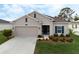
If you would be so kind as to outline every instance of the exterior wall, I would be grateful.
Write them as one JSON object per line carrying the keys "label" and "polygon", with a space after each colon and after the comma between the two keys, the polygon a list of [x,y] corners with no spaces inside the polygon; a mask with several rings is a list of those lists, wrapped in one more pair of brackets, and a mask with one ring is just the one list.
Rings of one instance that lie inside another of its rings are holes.
{"label": "exterior wall", "polygon": [[[53,29],[52,31],[53,27],[53,22],[52,21],[54,20],[50,18],[38,13],[36,13],[36,17],[37,19],[40,23],[40,29],[41,33],[39,34],[42,34],[42,25],[49,25],[50,27],[50,35],[54,34],[53,33]],[[34,17],[34,12],[30,14],[29,15],[29,16]],[[51,20],[50,21],[50,19],[51,19]]]}
{"label": "exterior wall", "polygon": [[[69,25],[69,29],[79,29],[79,22],[70,22]],[[73,28],[73,26],[74,26],[77,25],[77,28]]]}
{"label": "exterior wall", "polygon": [[54,28],[53,26],[54,30],[54,34],[55,32],[55,26],[64,26],[64,35],[69,34],[68,22],[54,22]]}
{"label": "exterior wall", "polygon": [[[49,25],[50,27],[50,35],[52,35],[53,30],[52,32],[53,25],[51,21],[49,20],[50,19],[37,13],[36,16],[38,18],[33,18],[33,14],[31,14],[28,16],[29,15],[24,16],[13,22],[14,26],[14,27],[19,26],[36,26],[40,29],[38,29],[38,34],[41,35],[42,33],[42,25]],[[25,22],[25,18],[27,18],[27,22]],[[28,25],[25,25],[26,24]]]}
{"label": "exterior wall", "polygon": [[[26,26],[25,24],[27,24],[27,26],[31,26],[35,26],[39,25],[39,22],[35,21],[34,19],[27,16],[23,16],[25,17],[20,18],[17,20],[13,22],[14,26]],[[27,17],[27,23],[25,20]]]}
{"label": "exterior wall", "polygon": [[[20,18],[14,22],[13,21],[14,33],[15,36],[15,30],[16,32],[15,28],[19,26],[24,27],[29,27],[27,28],[31,27],[35,27],[34,26],[38,29],[38,34],[41,34],[41,32],[39,28],[40,28],[40,26],[39,22],[35,21],[34,19],[27,16],[23,16],[25,17]],[[25,20],[27,17],[27,23]],[[27,25],[26,26],[26,24],[27,24]]]}
{"label": "exterior wall", "polygon": [[1,23],[3,24],[0,23],[0,31],[6,29],[12,29],[12,25],[10,24],[5,24]]}
{"label": "exterior wall", "polygon": [[[69,32],[68,24],[70,23],[66,22],[52,22],[53,18],[52,20],[49,19],[52,19],[38,13],[36,13],[36,18],[34,18],[34,13],[32,13],[27,15],[26,15],[13,22],[14,29],[16,26],[24,26],[28,27],[32,26],[36,26],[38,30],[38,35],[42,35],[42,25],[49,25],[50,27],[50,35],[53,35],[55,32],[55,26],[64,26],[64,35],[68,34]],[[27,17],[27,23],[25,20]],[[26,24],[28,25],[25,25]]]}
{"label": "exterior wall", "polygon": [[68,28],[71,29],[72,29],[72,23],[69,23],[69,24]]}
{"label": "exterior wall", "polygon": [[46,16],[38,13],[38,12],[33,12],[29,14],[28,15],[34,18],[34,13],[36,14],[36,18],[40,20],[48,19],[50,18]]}

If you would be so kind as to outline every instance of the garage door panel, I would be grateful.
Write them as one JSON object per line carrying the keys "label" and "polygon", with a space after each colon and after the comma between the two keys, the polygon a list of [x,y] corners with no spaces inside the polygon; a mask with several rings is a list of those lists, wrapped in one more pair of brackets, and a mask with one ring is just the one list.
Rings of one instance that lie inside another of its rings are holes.
{"label": "garage door panel", "polygon": [[19,36],[36,36],[38,33],[38,28],[34,27],[16,27],[15,30],[16,35]]}

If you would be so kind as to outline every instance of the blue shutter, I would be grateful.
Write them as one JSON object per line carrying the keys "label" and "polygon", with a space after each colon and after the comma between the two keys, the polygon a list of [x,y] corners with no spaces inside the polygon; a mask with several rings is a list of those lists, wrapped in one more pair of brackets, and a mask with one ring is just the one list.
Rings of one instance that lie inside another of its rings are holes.
{"label": "blue shutter", "polygon": [[57,33],[57,26],[55,26],[55,33]]}
{"label": "blue shutter", "polygon": [[62,26],[62,33],[64,33],[64,26]]}

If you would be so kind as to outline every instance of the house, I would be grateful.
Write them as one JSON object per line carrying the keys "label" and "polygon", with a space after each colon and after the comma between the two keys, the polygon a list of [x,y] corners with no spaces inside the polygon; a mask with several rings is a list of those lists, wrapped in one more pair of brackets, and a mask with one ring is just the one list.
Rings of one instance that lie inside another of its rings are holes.
{"label": "house", "polygon": [[65,34],[63,35],[69,34],[69,27],[68,29],[69,25],[70,22],[65,20],[64,18],[59,16],[55,17],[53,17],[39,13],[39,12],[34,11],[24,16],[20,17],[20,18],[13,21],[13,23],[14,31],[15,35],[20,36],[31,36],[44,35],[52,35],[56,33],[56,34],[60,35],[61,34]]}
{"label": "house", "polygon": [[74,21],[70,22],[69,27],[69,29],[73,30],[74,34],[79,35],[79,19],[78,21]]}
{"label": "house", "polygon": [[12,29],[12,24],[8,21],[0,19],[0,31],[6,29]]}

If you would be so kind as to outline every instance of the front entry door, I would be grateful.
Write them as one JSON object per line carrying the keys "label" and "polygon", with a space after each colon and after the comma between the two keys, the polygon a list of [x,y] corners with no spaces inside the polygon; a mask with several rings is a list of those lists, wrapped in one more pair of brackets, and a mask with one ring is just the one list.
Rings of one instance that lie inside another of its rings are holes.
{"label": "front entry door", "polygon": [[50,26],[48,25],[42,25],[42,34],[45,35],[49,35],[50,33]]}

